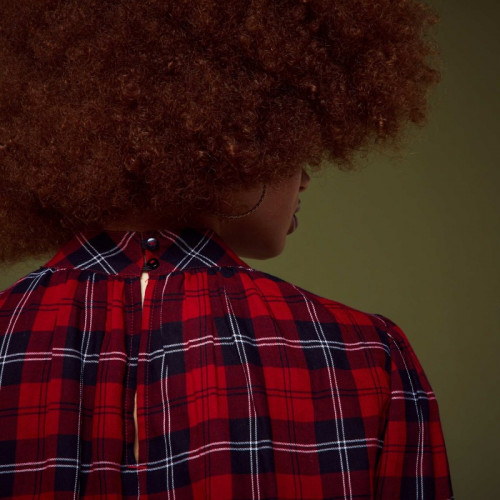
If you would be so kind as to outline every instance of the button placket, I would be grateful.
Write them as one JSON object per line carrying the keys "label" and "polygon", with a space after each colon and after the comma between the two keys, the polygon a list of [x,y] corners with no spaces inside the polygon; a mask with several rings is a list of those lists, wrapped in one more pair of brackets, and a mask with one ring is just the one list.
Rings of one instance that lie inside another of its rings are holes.
{"label": "button placket", "polygon": [[[142,240],[142,245],[145,250],[154,251],[158,249],[159,244],[157,238],[153,237],[151,237]],[[147,272],[158,268],[160,264],[159,260],[155,257],[151,257],[146,261],[142,270]],[[146,260],[146,254],[145,257]]]}
{"label": "button placket", "polygon": [[[154,257],[148,258],[148,251],[151,252],[158,250],[159,246],[158,238],[153,237],[141,238],[141,245],[144,252],[144,263],[141,276],[141,292],[142,318],[141,329],[144,329],[147,319],[148,312],[144,311],[144,302],[148,280],[148,272],[159,267],[160,263],[158,258]],[[138,405],[138,397],[137,386],[134,396],[133,416],[135,430],[133,451],[136,464],[140,463],[139,444],[139,433],[137,409]],[[137,365],[137,375],[138,379],[142,377],[141,373],[144,367]],[[143,401],[139,403],[140,404],[144,405]]]}

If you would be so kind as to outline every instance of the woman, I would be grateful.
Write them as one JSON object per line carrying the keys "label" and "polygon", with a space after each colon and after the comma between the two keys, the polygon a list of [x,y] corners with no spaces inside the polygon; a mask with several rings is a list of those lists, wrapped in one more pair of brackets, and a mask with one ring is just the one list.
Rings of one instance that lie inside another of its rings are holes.
{"label": "woman", "polygon": [[282,253],[288,234],[296,230],[300,195],[324,159],[343,168],[354,168],[353,155],[367,144],[397,143],[407,122],[424,124],[427,89],[440,77],[424,58],[434,51],[422,35],[437,17],[425,4],[408,0],[350,1],[303,0],[238,2],[49,0],[45,2],[2,2],[0,67],[0,260],[3,264],[56,251],[50,260],[0,293],[0,496],[11,498],[278,498],[453,498],[436,397],[403,331],[385,316],[363,312],[251,268],[242,258],[268,259]]}

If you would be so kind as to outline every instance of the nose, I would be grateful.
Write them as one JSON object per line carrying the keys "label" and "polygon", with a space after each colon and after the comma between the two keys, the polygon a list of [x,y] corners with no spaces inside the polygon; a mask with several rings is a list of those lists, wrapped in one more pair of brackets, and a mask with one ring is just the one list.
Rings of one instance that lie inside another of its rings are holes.
{"label": "nose", "polygon": [[307,172],[306,172],[304,168],[302,171],[302,176],[301,183],[300,187],[299,192],[306,190],[309,185],[311,179]]}

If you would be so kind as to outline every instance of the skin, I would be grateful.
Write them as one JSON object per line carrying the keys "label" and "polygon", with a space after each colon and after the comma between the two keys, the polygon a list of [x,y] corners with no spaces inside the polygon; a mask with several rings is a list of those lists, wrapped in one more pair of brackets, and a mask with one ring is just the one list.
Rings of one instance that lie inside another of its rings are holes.
{"label": "skin", "polygon": [[[274,257],[282,253],[285,247],[287,236],[297,229],[293,217],[300,204],[299,196],[308,186],[310,182],[310,177],[304,169],[298,168],[291,177],[277,184],[268,185],[264,199],[260,206],[252,213],[242,218],[232,219],[212,214],[199,214],[190,223],[191,227],[206,228],[212,228],[241,258],[266,259]],[[226,214],[237,214],[244,213],[254,207],[258,202],[262,194],[263,185],[251,190],[241,190],[233,192],[227,201],[228,207],[220,211]],[[160,228],[170,229],[174,231],[180,229],[164,220],[154,225],[151,220],[129,218],[127,222],[116,225],[107,226],[106,230],[128,230],[142,231]]]}

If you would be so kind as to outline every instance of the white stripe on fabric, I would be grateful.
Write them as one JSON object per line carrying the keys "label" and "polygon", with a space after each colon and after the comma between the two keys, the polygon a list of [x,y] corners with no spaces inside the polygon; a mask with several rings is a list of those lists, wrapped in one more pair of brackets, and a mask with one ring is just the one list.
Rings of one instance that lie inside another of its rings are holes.
{"label": "white stripe on fabric", "polygon": [[[343,417],[340,395],[335,368],[331,352],[326,348],[327,344],[325,335],[321,323],[318,318],[314,305],[297,286],[292,285],[302,296],[306,304],[312,322],[318,335],[321,339],[323,346],[323,353],[327,362],[327,366],[333,369],[328,370],[332,400],[334,411],[335,425],[338,437],[340,438],[339,425],[339,419],[342,436],[341,439],[345,446],[339,447],[339,454],[342,472],[342,479],[345,498],[352,499],[352,490],[350,473]],[[332,385],[332,372],[335,385],[335,392]],[[348,491],[346,491],[346,478],[347,480]],[[345,460],[345,472],[344,469],[344,458]],[[338,413],[337,411],[338,404]]]}
{"label": "white stripe on fabric", "polygon": [[[87,332],[87,342],[81,366],[79,400],[78,423],[77,450],[77,466],[75,469],[74,500],[78,496],[80,484],[78,480],[79,476],[80,448],[81,421],[82,417],[83,388],[84,382],[84,372],[87,353],[90,341],[91,325],[92,327],[93,296],[94,286],[91,287],[90,306],[90,316],[87,315],[89,300],[88,301],[89,293],[89,284],[93,284],[96,275],[92,274],[89,281],[87,280],[86,285],[84,307],[84,329],[82,333],[82,337],[81,352],[83,350],[86,334]],[[88,321],[88,328],[87,325],[87,317]]]}
{"label": "white stripe on fabric", "polygon": [[[250,447],[250,460],[252,487],[252,498],[256,498],[254,488],[254,481],[256,482],[257,490],[257,498],[260,498],[260,492],[258,470],[258,453],[256,448],[257,444],[257,413],[253,397],[251,377],[245,350],[244,348],[244,344],[240,342],[241,335],[239,329],[225,286],[223,289],[226,301],[228,317],[230,322],[230,326],[242,365],[244,371],[247,384],[248,395],[250,442],[254,445]],[[252,438],[252,409],[255,428],[255,439]],[[255,474],[253,470],[254,454],[255,456]]]}
{"label": "white stripe on fabric", "polygon": [[[50,354],[50,352],[46,353],[37,353],[31,352],[25,358],[23,353],[18,353],[7,355],[6,358],[19,358],[17,359],[11,359],[5,362],[5,364],[14,363],[20,363],[24,364],[31,361],[47,361],[51,359],[59,357],[70,358],[81,360],[84,358],[80,355],[59,353]],[[121,357],[116,357],[107,355],[105,353],[100,356],[97,354],[89,354],[88,357],[97,356],[99,359],[86,360],[87,363],[98,363],[101,361],[118,361],[126,363],[126,360]],[[32,356],[37,354],[39,356]]]}
{"label": "white stripe on fabric", "polygon": [[[299,340],[271,337],[262,337],[258,339],[241,334],[240,337],[243,342],[256,347],[285,345],[291,348],[300,350],[322,348],[326,344],[332,349],[351,352],[357,350],[374,349],[388,350],[384,344],[376,342],[358,342],[350,344],[345,344],[335,341]],[[13,353],[0,357],[6,364],[18,362],[41,361],[56,357],[64,357],[82,359],[82,355],[78,350],[71,348],[62,348],[54,347],[50,353],[44,352],[30,352],[27,356],[23,353]],[[95,353],[87,354],[86,363],[97,363],[101,360],[108,361],[136,361],[140,360],[152,361],[163,356],[163,350],[159,349],[150,353],[141,354],[137,357],[127,357],[125,353],[114,351],[103,353]],[[226,345],[231,345],[234,341],[232,337],[218,337],[214,339],[211,335],[190,340],[185,343],[169,344],[167,352],[173,353],[201,347],[205,344]]]}
{"label": "white stripe on fabric", "polygon": [[1,390],[4,368],[5,365],[4,360],[7,356],[9,346],[12,332],[14,332],[17,321],[21,315],[24,307],[33,291],[38,287],[38,283],[47,272],[52,272],[48,270],[48,271],[40,273],[37,277],[38,279],[33,280],[17,305],[9,319],[9,323],[2,339],[2,343],[0,347],[0,388]]}
{"label": "white stripe on fabric", "polygon": [[[90,463],[78,463],[77,459],[65,458],[52,458],[39,461],[4,465],[0,465],[0,474],[8,474],[41,470],[58,467],[81,467],[81,472],[85,474],[100,470],[112,470],[137,474],[135,469],[147,466],[150,471],[160,470],[178,464],[200,458],[209,453],[233,451],[247,451],[269,449],[286,453],[296,453],[317,455],[318,453],[336,451],[340,449],[379,448],[383,448],[383,441],[377,438],[369,438],[317,443],[291,443],[279,442],[267,439],[256,441],[240,441],[236,442],[226,441],[212,442],[193,450],[179,453],[173,457],[152,462],[141,462],[133,466],[109,461],[98,461]],[[8,468],[12,470],[2,470]]]}
{"label": "white stripe on fabric", "polygon": [[[396,346],[400,356],[403,361],[408,379],[412,391],[412,395],[409,399],[414,401],[418,420],[419,430],[416,465],[415,463],[416,471],[416,500],[420,498],[423,500],[424,496],[423,477],[423,458],[424,436],[424,432],[423,417],[421,409],[418,403],[418,400],[411,376],[405,359],[398,344],[389,332],[386,332]],[[418,466],[420,461],[420,467]]]}
{"label": "white stripe on fabric", "polygon": [[[91,256],[90,259],[75,266],[76,269],[86,269],[94,264],[101,264],[105,272],[109,274],[108,270],[111,270],[111,274],[117,274],[117,272],[106,259],[118,254],[123,253],[126,247],[134,235],[133,232],[127,232],[116,246],[109,250],[101,253],[91,245],[89,240],[85,238],[81,232],[76,234],[77,240],[81,243],[81,247],[85,249]],[[122,247],[122,242],[126,242]]]}
{"label": "white stripe on fabric", "polygon": [[[170,500],[171,492],[173,492],[174,500],[176,496],[173,465],[174,464],[173,455],[173,450],[171,440],[171,434],[170,403],[168,397],[168,366],[165,362],[165,356],[163,356],[161,370],[161,376],[162,380],[161,387],[161,392],[163,412],[163,429],[165,448],[165,463],[169,463],[173,466],[165,468],[166,480],[166,488],[168,492],[168,499]],[[165,426],[168,421],[168,427]],[[170,481],[169,478],[169,473],[170,475]]]}
{"label": "white stripe on fabric", "polygon": [[[167,231],[160,231],[160,233],[172,241],[179,248],[186,253],[185,257],[180,261],[176,269],[184,269],[181,266],[182,261],[191,255],[191,259],[189,259],[184,267],[185,268],[194,257],[195,257],[202,262],[207,265],[216,266],[216,262],[213,261],[203,254],[199,253],[206,245],[211,240],[208,234],[211,234],[211,230],[207,230],[204,234],[202,239],[198,241],[195,247],[192,247],[177,234]],[[198,251],[197,249],[203,242],[205,244]]]}
{"label": "white stripe on fabric", "polygon": [[[169,474],[170,472],[173,493],[175,499],[174,480],[174,469],[173,451],[171,439],[171,435],[170,402],[168,398],[168,365],[165,364],[165,357],[169,351],[163,343],[162,348],[155,351],[155,357],[150,355],[154,353],[146,353],[145,360],[147,361],[151,361],[161,356],[162,360],[161,373],[162,382],[161,387],[162,407],[163,413],[165,452],[165,463],[168,466],[165,468],[166,480],[166,486],[168,493],[168,497],[170,500]],[[162,299],[164,297],[170,275],[170,273],[165,280],[161,295]],[[164,321],[160,321],[161,325],[161,339],[167,338],[163,331],[165,325]],[[163,307],[166,302],[165,300],[161,300],[160,311],[160,319],[163,318]],[[168,418],[168,433],[166,433],[165,424],[167,414]],[[165,365],[166,367],[166,372],[164,384],[163,371]],[[141,359],[141,355],[139,352],[139,362]],[[165,383],[165,395],[163,390],[164,386]]]}
{"label": "white stripe on fabric", "polygon": [[436,399],[435,395],[432,391],[416,390],[415,392],[398,390],[393,390],[395,391],[391,391],[391,394],[401,394],[404,396],[396,396],[391,399],[407,399],[407,397],[414,398],[415,396],[419,399],[423,399],[427,400]]}

